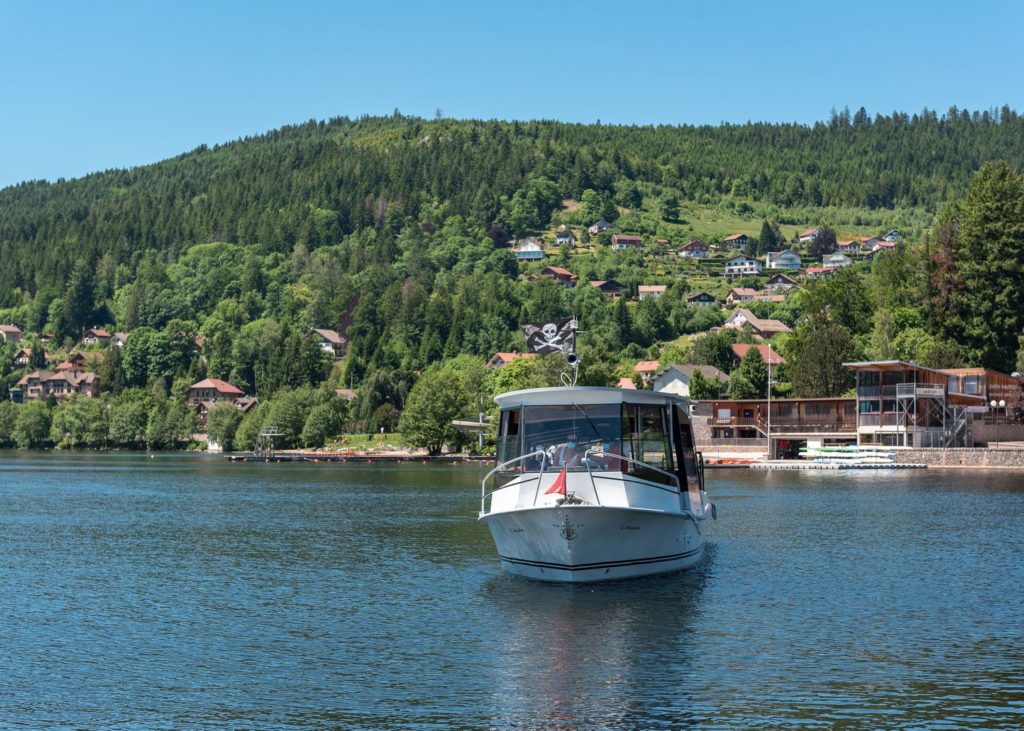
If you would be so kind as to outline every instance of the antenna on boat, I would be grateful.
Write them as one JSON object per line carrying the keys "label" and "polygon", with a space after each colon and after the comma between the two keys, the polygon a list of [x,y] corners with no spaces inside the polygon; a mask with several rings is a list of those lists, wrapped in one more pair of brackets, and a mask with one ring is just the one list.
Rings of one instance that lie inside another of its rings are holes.
{"label": "antenna on boat", "polygon": [[560,377],[563,384],[568,387],[575,387],[578,379],[578,374],[579,366],[581,361],[575,350],[575,339],[579,324],[577,319],[574,315],[569,325],[571,332],[571,337],[566,338],[565,349],[565,357],[567,366],[571,369],[571,374],[568,372],[561,372]]}

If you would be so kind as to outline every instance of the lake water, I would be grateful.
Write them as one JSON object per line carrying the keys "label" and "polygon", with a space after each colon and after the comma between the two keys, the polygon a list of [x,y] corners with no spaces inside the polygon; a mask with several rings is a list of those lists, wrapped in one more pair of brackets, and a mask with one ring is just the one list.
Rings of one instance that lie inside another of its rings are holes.
{"label": "lake water", "polygon": [[0,453],[0,727],[33,729],[334,728],[347,729],[1022,728],[1024,720],[1024,473],[945,472],[771,473],[737,470],[708,471],[709,491],[719,507],[704,564],[691,573],[612,584],[574,587],[533,583],[502,573],[487,530],[475,522],[482,466],[234,464],[212,457]]}

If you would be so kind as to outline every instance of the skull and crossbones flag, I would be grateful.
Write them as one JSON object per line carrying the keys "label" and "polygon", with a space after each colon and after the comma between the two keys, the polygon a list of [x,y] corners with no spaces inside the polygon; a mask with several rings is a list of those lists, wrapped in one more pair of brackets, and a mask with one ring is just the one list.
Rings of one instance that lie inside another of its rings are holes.
{"label": "skull and crossbones flag", "polygon": [[546,323],[536,324],[528,323],[520,326],[526,338],[527,349],[531,352],[542,355],[554,353],[562,353],[567,354],[574,353],[575,341],[576,321],[574,317],[568,317]]}

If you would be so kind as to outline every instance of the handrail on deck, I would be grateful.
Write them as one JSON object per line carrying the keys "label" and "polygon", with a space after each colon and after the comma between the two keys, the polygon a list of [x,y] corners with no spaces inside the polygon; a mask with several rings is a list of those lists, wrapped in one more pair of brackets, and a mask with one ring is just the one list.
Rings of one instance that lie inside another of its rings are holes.
{"label": "handrail on deck", "polygon": [[493,494],[494,490],[488,492],[486,488],[487,481],[496,473],[500,471],[505,471],[512,464],[532,458],[539,457],[541,466],[537,479],[539,489],[540,479],[546,471],[546,466],[550,458],[546,451],[542,450],[538,450],[506,461],[497,465],[482,479],[481,488],[482,493],[481,498],[481,513],[485,512],[485,505],[487,497]]}
{"label": "handrail on deck", "polygon": [[[506,461],[499,464],[485,475],[481,483],[481,514],[486,513],[486,501],[496,490],[487,491],[487,483],[497,472],[506,471],[513,464],[533,458],[540,458],[540,469],[536,477],[537,485],[533,502],[536,506],[542,479],[551,461],[550,456],[545,450],[538,450]],[[602,456],[640,466],[666,476],[670,479],[677,492],[682,492],[678,476],[673,473],[623,455],[604,452],[603,450],[589,449],[584,454],[582,462],[587,468],[598,506],[600,502],[589,457],[594,456]],[[704,461],[701,459],[701,468]]]}

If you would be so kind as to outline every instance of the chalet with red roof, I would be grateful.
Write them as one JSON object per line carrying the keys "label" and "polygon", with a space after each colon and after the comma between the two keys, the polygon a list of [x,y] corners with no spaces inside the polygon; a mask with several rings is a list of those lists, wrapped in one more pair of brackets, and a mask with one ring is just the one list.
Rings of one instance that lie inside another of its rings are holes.
{"label": "chalet with red roof", "polygon": [[501,368],[518,359],[525,358],[535,358],[537,354],[529,353],[522,353],[515,350],[510,352],[498,352],[486,363],[486,368],[491,369],[496,369]]}
{"label": "chalet with red roof", "polygon": [[751,288],[739,287],[735,287],[730,289],[726,298],[726,302],[729,306],[742,302],[757,300],[758,291]]}
{"label": "chalet with red roof", "polygon": [[709,256],[710,250],[707,244],[699,240],[693,240],[678,249],[679,256],[685,258],[704,259]]}
{"label": "chalet with red roof", "polygon": [[84,334],[82,340],[82,344],[86,346],[100,345],[104,345],[108,344],[112,336],[110,333],[100,328],[89,328]]}
{"label": "chalet with red roof", "polygon": [[540,270],[540,275],[546,277],[551,278],[564,286],[569,287],[573,287],[578,279],[577,275],[561,267],[550,265]]}
{"label": "chalet with red roof", "polygon": [[246,395],[242,390],[223,380],[212,378],[208,378],[189,386],[187,393],[187,398],[189,405],[196,406],[203,402],[215,402],[223,400],[234,402]]}
{"label": "chalet with red roof", "polygon": [[611,247],[614,250],[622,250],[631,249],[638,250],[643,247],[643,241],[642,236],[625,234],[616,234],[612,236]]}
{"label": "chalet with red roof", "polygon": [[785,364],[785,360],[776,350],[772,349],[766,344],[746,344],[736,343],[731,346],[734,360],[734,364],[738,365],[740,361],[748,354],[751,349],[756,349],[760,354],[764,362],[774,368],[781,365]]}
{"label": "chalet with red roof", "polygon": [[813,242],[821,230],[821,227],[814,227],[798,233],[798,241],[801,243]]}

